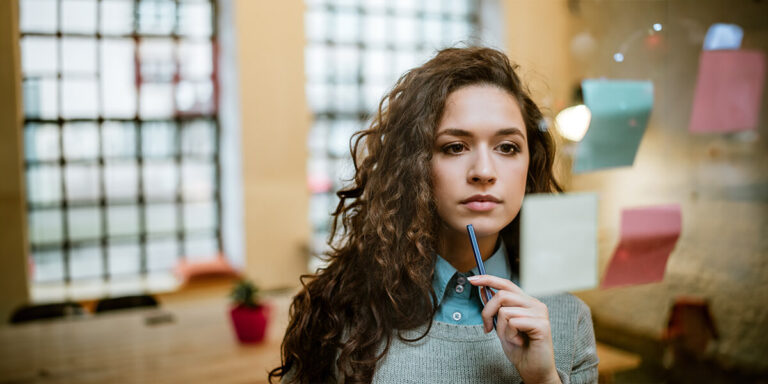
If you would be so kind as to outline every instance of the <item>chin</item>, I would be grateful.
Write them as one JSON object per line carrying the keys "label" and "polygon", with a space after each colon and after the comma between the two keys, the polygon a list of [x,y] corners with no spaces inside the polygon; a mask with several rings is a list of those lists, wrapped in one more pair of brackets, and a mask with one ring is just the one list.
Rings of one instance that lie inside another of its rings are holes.
{"label": "chin", "polygon": [[479,226],[473,224],[475,231],[476,236],[479,237],[494,236],[498,234],[504,226]]}
{"label": "chin", "polygon": [[499,220],[494,218],[481,217],[479,218],[468,218],[452,225],[456,231],[460,231],[466,234],[466,227],[468,224],[472,224],[477,237],[484,237],[498,234],[509,222],[503,220]]}

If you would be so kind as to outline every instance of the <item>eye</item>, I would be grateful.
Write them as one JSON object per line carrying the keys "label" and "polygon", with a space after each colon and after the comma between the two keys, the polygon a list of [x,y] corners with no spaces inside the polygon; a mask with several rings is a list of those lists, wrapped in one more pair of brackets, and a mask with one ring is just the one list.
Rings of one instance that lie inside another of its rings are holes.
{"label": "eye", "polygon": [[512,154],[520,152],[520,150],[519,146],[513,143],[503,143],[498,146],[497,147],[498,151],[504,154]]}
{"label": "eye", "polygon": [[447,154],[452,154],[454,155],[459,154],[464,151],[465,147],[463,144],[459,143],[453,143],[447,145],[442,148],[442,151]]}

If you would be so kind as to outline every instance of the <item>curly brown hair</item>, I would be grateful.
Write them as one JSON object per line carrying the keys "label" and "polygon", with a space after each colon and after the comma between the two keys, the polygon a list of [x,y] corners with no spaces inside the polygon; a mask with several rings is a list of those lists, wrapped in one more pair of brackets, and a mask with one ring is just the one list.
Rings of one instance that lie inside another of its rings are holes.
{"label": "curly brown hair", "polygon": [[[355,134],[350,143],[355,175],[349,186],[337,192],[340,200],[333,216],[327,266],[313,275],[301,275],[302,290],[293,300],[290,311],[290,321],[282,345],[282,364],[269,373],[270,382],[274,378],[297,383],[340,381],[351,383],[371,382],[377,362],[386,354],[395,335],[405,342],[416,341],[427,335],[430,327],[418,339],[407,339],[399,332],[431,323],[437,308],[436,293],[432,287],[439,220],[432,191],[431,160],[437,125],[442,116],[448,95],[460,88],[471,85],[492,85],[507,91],[516,98],[526,126],[530,156],[526,192],[552,192],[561,190],[553,175],[555,145],[550,132],[541,126],[543,116],[515,72],[516,68],[501,51],[483,47],[446,48],[423,65],[405,73],[380,103],[378,112],[369,128]],[[517,266],[518,218],[501,231],[513,266]]]}

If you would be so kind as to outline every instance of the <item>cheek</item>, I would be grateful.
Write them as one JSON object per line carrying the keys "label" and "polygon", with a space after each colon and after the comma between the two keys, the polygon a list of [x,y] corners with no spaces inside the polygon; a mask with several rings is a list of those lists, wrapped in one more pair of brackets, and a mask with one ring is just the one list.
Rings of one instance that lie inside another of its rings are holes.
{"label": "cheek", "polygon": [[525,166],[520,169],[517,176],[518,176],[518,182],[521,187],[521,191],[525,191],[526,187],[528,172],[528,168],[527,163]]}
{"label": "cheek", "polygon": [[433,193],[434,197],[439,205],[443,199],[443,197],[445,186],[445,181],[443,175],[438,172],[433,171],[432,175],[433,189]]}
{"label": "cheek", "polygon": [[526,164],[526,166],[524,170],[521,175],[521,181],[524,188],[524,191],[527,191],[528,188],[527,183],[529,167],[529,164]]}
{"label": "cheek", "polygon": [[433,190],[433,194],[436,200],[438,207],[445,204],[451,199],[452,191],[452,187],[456,185],[456,179],[455,170],[439,162],[435,162],[432,167]]}
{"label": "cheek", "polygon": [[509,175],[508,181],[505,186],[506,193],[510,199],[517,201],[517,200],[521,201],[526,190],[528,164],[526,162],[521,164],[519,163],[507,170],[507,175]]}
{"label": "cheek", "polygon": [[530,162],[530,157],[526,156],[525,160],[519,164],[518,168],[515,173],[517,178],[517,180],[522,187],[523,192],[526,187],[526,183],[527,179],[529,166]]}

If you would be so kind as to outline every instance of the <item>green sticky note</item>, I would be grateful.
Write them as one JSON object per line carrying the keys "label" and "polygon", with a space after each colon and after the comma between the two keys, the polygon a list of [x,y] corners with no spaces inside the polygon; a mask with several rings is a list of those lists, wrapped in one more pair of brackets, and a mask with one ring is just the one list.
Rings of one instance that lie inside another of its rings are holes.
{"label": "green sticky note", "polygon": [[520,214],[520,286],[528,295],[546,295],[558,293],[591,289],[598,286],[598,259],[597,234],[598,194],[589,192],[556,194],[529,194],[525,196]]}
{"label": "green sticky note", "polygon": [[588,131],[578,146],[572,172],[577,173],[613,167],[629,166],[633,164],[638,147],[645,131],[653,104],[653,84],[649,81],[589,79],[582,82],[582,89],[586,106],[590,109],[592,115]]}

